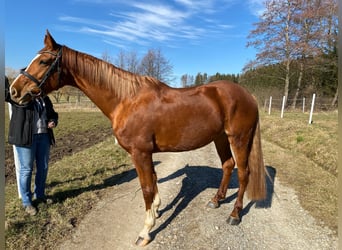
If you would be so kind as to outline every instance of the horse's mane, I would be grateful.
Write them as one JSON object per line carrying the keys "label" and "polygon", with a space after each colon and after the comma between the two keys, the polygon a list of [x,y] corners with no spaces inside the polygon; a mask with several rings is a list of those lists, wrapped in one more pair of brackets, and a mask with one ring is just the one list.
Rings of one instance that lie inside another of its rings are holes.
{"label": "horse's mane", "polygon": [[89,82],[89,84],[97,85],[101,88],[105,88],[114,93],[120,99],[133,96],[143,87],[156,87],[162,84],[160,81],[154,78],[146,76],[141,76],[119,68],[109,63],[89,55],[69,48],[63,45],[63,60],[70,69],[77,70],[77,74],[78,74]]}

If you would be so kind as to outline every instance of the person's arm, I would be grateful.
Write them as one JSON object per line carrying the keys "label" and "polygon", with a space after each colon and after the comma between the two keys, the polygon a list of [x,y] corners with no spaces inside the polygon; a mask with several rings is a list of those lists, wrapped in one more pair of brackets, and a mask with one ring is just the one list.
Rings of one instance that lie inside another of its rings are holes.
{"label": "person's arm", "polygon": [[10,85],[9,86],[9,81],[6,75],[5,77],[5,101],[11,103],[11,99],[9,87]]}
{"label": "person's arm", "polygon": [[53,109],[53,105],[49,97],[47,96],[43,98],[46,106],[47,111],[48,125],[49,128],[53,128],[57,126],[58,122],[58,113]]}

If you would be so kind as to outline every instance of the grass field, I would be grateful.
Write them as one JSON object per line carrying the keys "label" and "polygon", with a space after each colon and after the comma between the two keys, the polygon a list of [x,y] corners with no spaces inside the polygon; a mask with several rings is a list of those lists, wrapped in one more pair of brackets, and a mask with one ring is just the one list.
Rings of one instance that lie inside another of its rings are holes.
{"label": "grass field", "polygon": [[[128,155],[118,146],[114,144],[113,136],[105,136],[102,140],[80,151],[68,154],[50,165],[47,187],[47,193],[54,199],[54,203],[50,205],[42,204],[38,206],[39,212],[37,216],[31,217],[25,215],[17,195],[15,183],[6,184],[6,249],[42,249],[52,249],[70,235],[74,228],[78,226],[82,219],[102,197],[117,181],[125,171],[132,168]],[[323,204],[329,212],[328,220],[323,223],[336,231],[337,225],[337,191],[325,190],[326,183],[336,181],[337,167],[337,113],[314,114],[314,124],[308,125],[308,114],[287,113],[282,120],[276,113],[269,116],[262,112],[261,117],[262,138],[266,141],[265,146],[275,144],[295,156],[300,154],[302,158],[310,160],[314,163],[313,166],[318,172],[314,175],[325,176],[326,180],[322,179],[318,182],[312,183],[311,189],[303,188],[303,179],[311,178],[312,171],[307,172],[300,168],[300,162],[291,169],[285,164],[278,164],[277,177],[282,181],[296,190],[304,207],[316,217],[321,218],[321,214],[314,214],[317,204]],[[106,117],[99,112],[87,112],[76,110],[65,112],[60,111],[60,122],[55,131],[57,143],[64,138],[74,134],[80,134],[85,137],[90,136],[89,131],[98,130],[102,128],[107,129],[110,125]],[[315,202],[310,202],[313,193]],[[274,158],[275,163],[282,160]]]}
{"label": "grass field", "polygon": [[337,132],[338,128],[338,112],[327,112],[315,113],[313,116],[313,123],[308,125],[309,113],[291,112],[285,113],[284,118],[280,119],[280,113],[275,112],[271,115],[264,113],[261,114],[261,127],[263,139],[265,139],[278,145],[286,149],[302,153],[317,164],[332,174],[337,176],[337,159],[338,153],[337,149],[338,145],[338,136]]}
{"label": "grass field", "polygon": [[[338,138],[337,134],[338,126],[338,112],[320,113],[313,114],[313,124],[308,124],[309,113],[286,113],[283,119],[280,119],[280,113],[275,113],[270,116],[264,113],[261,116],[261,122],[262,138],[268,143],[264,143],[265,160],[274,163],[277,172],[277,176],[281,182],[295,189],[303,208],[310,212],[311,215],[316,218],[319,224],[330,227],[337,235],[337,218],[338,214],[337,199],[337,172]],[[290,157],[291,161],[283,160],[288,158]],[[277,149],[277,145],[281,150]],[[285,158],[283,154],[287,154]]]}

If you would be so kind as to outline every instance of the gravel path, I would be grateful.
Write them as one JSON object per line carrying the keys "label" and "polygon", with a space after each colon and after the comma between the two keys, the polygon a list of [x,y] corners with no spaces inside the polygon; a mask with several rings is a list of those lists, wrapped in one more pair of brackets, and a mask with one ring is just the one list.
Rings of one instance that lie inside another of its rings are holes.
{"label": "gravel path", "polygon": [[[155,163],[159,181],[159,189],[162,201],[161,210],[162,214],[152,231],[153,241],[143,249],[204,249],[296,249],[300,250],[325,249],[337,249],[337,239],[329,229],[318,226],[314,219],[300,206],[295,192],[290,188],[283,186],[276,177],[273,184],[268,183],[270,194],[266,202],[259,204],[252,203],[245,198],[242,222],[237,226],[230,226],[225,222],[235,203],[237,187],[236,172],[233,173],[226,199],[218,209],[210,209],[206,207],[207,203],[216,192],[221,178],[220,162],[212,143],[205,147],[194,151],[179,153],[165,153],[155,154],[153,158]],[[70,239],[58,247],[63,250],[72,249],[113,249],[117,250],[142,249],[133,244],[143,226],[144,218],[144,204],[138,180],[135,171],[131,171],[122,179],[122,183],[110,188],[106,196],[85,218]],[[271,175],[273,168],[269,168]]]}

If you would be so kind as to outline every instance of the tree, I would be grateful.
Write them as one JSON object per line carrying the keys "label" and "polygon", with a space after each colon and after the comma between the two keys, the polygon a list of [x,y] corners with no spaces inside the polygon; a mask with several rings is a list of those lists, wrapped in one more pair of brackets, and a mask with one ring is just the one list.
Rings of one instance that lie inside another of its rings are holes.
{"label": "tree", "polygon": [[[255,24],[256,28],[249,33],[247,46],[254,46],[258,51],[255,60],[249,64],[244,68],[249,70],[255,68],[278,64],[282,72],[279,76],[284,82],[284,96],[288,99],[290,88],[290,84],[295,84],[292,79],[297,78],[292,106],[295,107],[296,101],[305,82],[305,75],[315,67],[315,76],[322,75],[317,67],[320,66],[321,70],[330,70],[331,75],[337,72],[337,67],[332,67],[337,64],[337,55],[335,58],[333,51],[337,48],[336,44],[337,38],[337,0],[270,0],[266,2],[266,10],[260,18],[259,22]],[[330,63],[326,63],[324,68],[319,61],[323,59],[331,58]],[[322,78],[312,79],[311,84],[314,82],[324,83]],[[331,82],[337,89],[337,80]],[[331,57],[326,57],[328,53]]]}
{"label": "tree", "polygon": [[256,28],[250,32],[248,39],[250,39],[246,46],[254,46],[259,52],[257,53],[255,62],[257,66],[263,65],[264,66],[280,63],[282,67],[283,75],[279,76],[280,78],[284,80],[284,95],[287,101],[288,98],[290,79],[290,66],[294,57],[293,54],[295,51],[293,42],[291,39],[294,33],[293,27],[291,23],[293,19],[293,15],[296,6],[289,0],[284,1],[273,0],[269,1],[266,1],[266,10],[262,15],[259,22],[255,24]]}
{"label": "tree", "polygon": [[120,50],[114,62],[116,66],[122,69],[126,69],[126,55],[124,51],[122,50]]}
{"label": "tree", "polygon": [[205,84],[207,80],[207,73],[204,73],[203,76],[200,72],[196,75],[194,83],[195,87],[196,86]]}
{"label": "tree", "polygon": [[239,82],[239,78],[240,78],[239,74],[235,75],[236,74],[222,74],[218,72],[214,75],[209,77],[209,82],[215,81],[218,80],[226,80],[231,81],[235,83],[238,83]]}
{"label": "tree", "polygon": [[103,58],[101,59],[109,63],[112,63],[112,58],[109,53],[108,51],[104,51],[102,54],[101,58]]}
{"label": "tree", "polygon": [[[334,58],[334,51],[337,46],[336,44],[337,38],[337,2],[334,0],[296,0],[295,3],[297,7],[294,14],[295,38],[295,47],[297,51],[297,64],[298,71],[297,86],[293,100],[292,107],[295,108],[296,102],[302,87],[302,82],[306,71],[314,67],[316,68],[316,71],[326,70],[337,61],[337,52]],[[324,64],[318,67],[317,66],[321,63],[317,63],[324,58],[328,58],[333,60],[325,60]],[[337,74],[337,67],[330,70],[330,74],[334,75],[334,70]],[[323,79],[318,82],[323,82]]]}
{"label": "tree", "polygon": [[324,87],[328,89],[334,93],[334,98],[331,104],[332,106],[336,105],[338,97],[338,47],[337,43],[338,31],[338,4],[336,0],[327,0],[323,3],[325,4],[321,14],[322,18],[321,22],[323,37],[321,46],[323,55],[320,59],[322,59],[320,65],[321,65],[320,69],[323,71]]}
{"label": "tree", "polygon": [[191,75],[185,74],[181,76],[181,85],[183,88],[186,87],[191,86],[194,82],[194,77]]}
{"label": "tree", "polygon": [[142,59],[139,66],[139,72],[140,74],[150,76],[155,78],[163,82],[169,82],[173,80],[173,67],[170,62],[170,61],[165,58],[162,53],[160,49],[150,49],[147,53]]}
{"label": "tree", "polygon": [[121,50],[120,51],[115,60],[115,62],[116,66],[120,68],[128,71],[132,73],[137,74],[139,73],[139,59],[138,59],[136,51],[132,51],[128,52]]}
{"label": "tree", "polygon": [[139,60],[136,51],[131,51],[127,54],[126,61],[126,70],[127,70],[135,74],[138,74],[139,72]]}
{"label": "tree", "polygon": [[19,72],[19,71],[12,68],[6,67],[5,72],[5,73],[9,80],[9,82],[11,82],[18,76]]}

